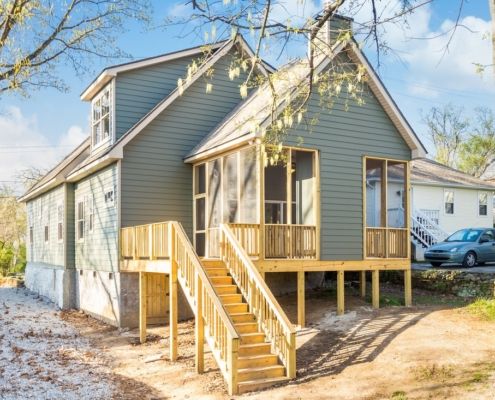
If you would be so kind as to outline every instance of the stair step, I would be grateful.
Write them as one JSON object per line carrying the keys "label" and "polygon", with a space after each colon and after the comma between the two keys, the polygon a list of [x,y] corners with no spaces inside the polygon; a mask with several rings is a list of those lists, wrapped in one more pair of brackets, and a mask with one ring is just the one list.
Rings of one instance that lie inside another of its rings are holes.
{"label": "stair step", "polygon": [[216,285],[215,288],[216,292],[220,295],[227,294],[236,294],[237,292],[237,286],[235,285]]}
{"label": "stair step", "polygon": [[242,303],[242,295],[240,294],[221,294],[219,296],[223,304]]}
{"label": "stair step", "polygon": [[251,313],[247,312],[245,313],[234,313],[230,314],[230,316],[233,322],[236,323],[251,322],[256,321],[256,319],[254,315]]}
{"label": "stair step", "polygon": [[262,367],[278,365],[278,357],[274,354],[260,354],[262,355],[247,356],[238,358],[238,368],[241,369],[249,368]]}
{"label": "stair step", "polygon": [[232,285],[233,281],[233,279],[229,276],[211,276],[210,279],[214,286],[215,285],[222,285],[220,286],[228,285]]}
{"label": "stair step", "polygon": [[210,277],[217,276],[228,276],[228,272],[227,268],[218,268],[214,267],[216,268],[205,268],[205,269],[207,273]]}
{"label": "stair step", "polygon": [[248,392],[260,390],[265,389],[269,387],[287,382],[289,379],[285,377],[279,377],[263,379],[259,379],[255,380],[240,382],[238,384],[238,393],[240,394]]}
{"label": "stair step", "polygon": [[239,382],[270,378],[285,377],[285,367],[282,365],[272,365],[274,366],[269,366],[252,368],[238,369],[238,380]]}
{"label": "stair step", "polygon": [[254,333],[241,333],[240,336],[242,345],[243,344],[245,344],[264,343],[266,338],[264,333],[256,332]]}
{"label": "stair step", "polygon": [[226,310],[230,313],[244,313],[248,311],[248,305],[245,303],[232,303],[230,304],[225,304],[225,306]]}
{"label": "stair step", "polygon": [[258,332],[258,324],[255,322],[246,322],[242,323],[235,323],[236,330],[240,333],[254,333]]}
{"label": "stair step", "polygon": [[206,260],[204,259],[200,262],[202,262],[202,264],[205,268],[216,267],[225,267],[225,265],[223,261],[221,260]]}
{"label": "stair step", "polygon": [[255,343],[253,344],[241,344],[239,347],[239,357],[245,357],[249,356],[266,354],[270,354],[271,350],[271,344],[269,343]]}

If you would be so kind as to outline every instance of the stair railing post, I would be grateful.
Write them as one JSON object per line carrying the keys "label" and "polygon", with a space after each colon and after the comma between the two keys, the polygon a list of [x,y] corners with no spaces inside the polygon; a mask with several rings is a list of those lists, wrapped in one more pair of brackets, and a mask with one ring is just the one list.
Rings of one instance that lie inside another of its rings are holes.
{"label": "stair railing post", "polygon": [[142,344],[146,342],[147,330],[147,278],[145,272],[140,271],[139,274],[139,321],[140,343]]}
{"label": "stair railing post", "polygon": [[196,366],[196,370],[199,374],[204,372],[204,331],[203,306],[203,296],[202,283],[200,278],[196,272],[195,276],[196,294],[196,319],[195,330],[196,352],[195,362]]}
{"label": "stair railing post", "polygon": [[177,266],[175,250],[175,227],[172,221],[168,225],[169,243],[170,275],[169,282],[170,286],[169,291],[169,308],[170,306],[169,315],[170,360],[174,362],[177,358],[178,316],[177,279]]}
{"label": "stair railing post", "polygon": [[227,346],[228,356],[228,369],[230,377],[228,385],[229,395],[233,395],[237,394],[238,390],[238,370],[237,363],[238,359],[239,343],[239,338],[233,338],[229,337]]}
{"label": "stair railing post", "polygon": [[289,352],[287,366],[287,374],[289,379],[294,379],[296,376],[296,335],[295,331],[290,333],[289,342]]}

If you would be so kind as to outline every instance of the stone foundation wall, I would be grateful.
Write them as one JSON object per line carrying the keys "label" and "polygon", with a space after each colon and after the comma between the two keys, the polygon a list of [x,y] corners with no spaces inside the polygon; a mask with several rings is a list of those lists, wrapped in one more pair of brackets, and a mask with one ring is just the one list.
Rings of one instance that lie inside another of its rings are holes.
{"label": "stone foundation wall", "polygon": [[74,308],[76,304],[75,287],[75,271],[71,269],[64,269],[49,264],[29,262],[26,267],[25,274],[25,286],[34,292],[53,301],[56,305],[62,309],[67,309]]}
{"label": "stone foundation wall", "polygon": [[[467,270],[445,270],[432,269],[424,271],[412,270],[412,284],[413,288],[425,289],[444,294],[451,294],[456,296],[465,298],[486,297],[493,297],[495,288],[495,273],[474,273]],[[395,282],[393,283],[403,284],[403,272],[399,271],[389,271],[381,274],[381,280]]]}

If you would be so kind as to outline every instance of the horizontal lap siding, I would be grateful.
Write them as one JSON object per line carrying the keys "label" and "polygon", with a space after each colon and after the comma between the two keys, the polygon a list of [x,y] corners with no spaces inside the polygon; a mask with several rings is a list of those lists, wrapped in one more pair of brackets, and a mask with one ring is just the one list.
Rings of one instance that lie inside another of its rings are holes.
{"label": "horizontal lap siding", "polygon": [[205,94],[205,81],[201,78],[185,91],[183,95],[172,104],[125,147],[122,165],[122,227],[168,220],[177,220],[183,224],[189,235],[192,231],[192,167],[183,163],[183,157],[236,106],[240,102],[239,87],[243,76],[230,82],[227,72],[232,59],[232,55],[227,55],[214,64],[213,93]]}
{"label": "horizontal lap siding", "polygon": [[365,95],[366,104],[362,107],[351,101],[346,112],[343,98],[337,99],[332,110],[324,110],[316,99],[312,99],[308,106],[308,117],[314,116],[318,117],[318,123],[309,130],[300,129],[302,125],[293,129],[287,140],[291,145],[299,145],[298,136],[303,139],[302,146],[320,150],[321,223],[321,259],[326,260],[344,260],[363,259],[363,236],[362,159],[364,155],[408,160],[412,157],[410,150],[373,94],[369,93]]}
{"label": "horizontal lap siding", "polygon": [[[83,241],[79,241],[75,235],[75,260],[77,269],[91,269],[105,271],[118,271],[118,200],[117,196],[118,190],[118,178],[117,165],[114,164],[82,180],[75,185],[75,202],[74,219],[76,234],[77,236],[77,205],[79,201],[83,201],[92,195],[94,199],[94,227],[92,232],[89,232],[89,215],[87,206],[86,205],[85,232],[85,237]],[[109,206],[105,203],[104,194],[106,190],[114,187],[115,206]]]}
{"label": "horizontal lap siding", "polygon": [[[58,205],[63,205],[65,193],[63,184],[50,191],[27,203],[27,215],[28,219],[27,226],[27,243],[28,261],[33,262],[44,263],[63,268],[65,264],[64,247],[64,242],[58,240],[58,233],[57,229],[58,221]],[[49,228],[49,240],[45,243],[44,229],[47,224]],[[33,243],[30,242],[29,231],[29,226],[33,226]]]}
{"label": "horizontal lap siding", "polygon": [[121,136],[153,108],[158,103],[174,90],[177,85],[178,78],[183,77],[192,58],[188,57],[164,63],[119,74],[116,78],[116,135],[117,139]]}

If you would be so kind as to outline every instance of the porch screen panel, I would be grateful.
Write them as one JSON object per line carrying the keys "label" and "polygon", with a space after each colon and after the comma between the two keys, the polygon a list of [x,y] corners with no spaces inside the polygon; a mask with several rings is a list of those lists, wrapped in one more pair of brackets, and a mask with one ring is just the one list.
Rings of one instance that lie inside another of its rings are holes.
{"label": "porch screen panel", "polygon": [[287,224],[287,174],[286,165],[281,161],[278,165],[268,165],[265,169],[265,223],[270,224]]}
{"label": "porch screen panel", "polygon": [[238,189],[238,173],[237,169],[238,165],[238,154],[234,153],[225,157],[223,163],[224,172],[223,173],[223,193],[224,197],[223,204],[223,220],[228,223],[232,223],[239,222],[239,212]]}
{"label": "porch screen panel", "polygon": [[222,219],[221,198],[221,162],[219,158],[208,163],[208,209],[208,256],[213,257],[219,256],[219,226]]}
{"label": "porch screen panel", "polygon": [[380,227],[384,226],[383,222],[381,206],[382,204],[382,186],[383,164],[382,160],[368,159],[366,161],[366,222],[367,227]]}
{"label": "porch screen panel", "polygon": [[244,150],[240,151],[240,169],[239,173],[240,199],[240,222],[245,223],[259,223],[258,213],[259,207],[258,198],[259,200],[258,189],[259,185],[258,180],[259,175],[258,170],[256,152],[254,148]]}
{"label": "porch screen panel", "polygon": [[401,162],[389,161],[387,169],[387,217],[388,227],[397,228],[406,228],[406,187],[405,164]]}
{"label": "porch screen panel", "polygon": [[292,165],[293,191],[292,195],[293,201],[293,218],[291,223],[307,225],[315,225],[314,205],[315,199],[313,198],[314,194],[314,188],[315,180],[313,163],[314,165],[314,153],[305,151],[293,151],[292,156]]}

